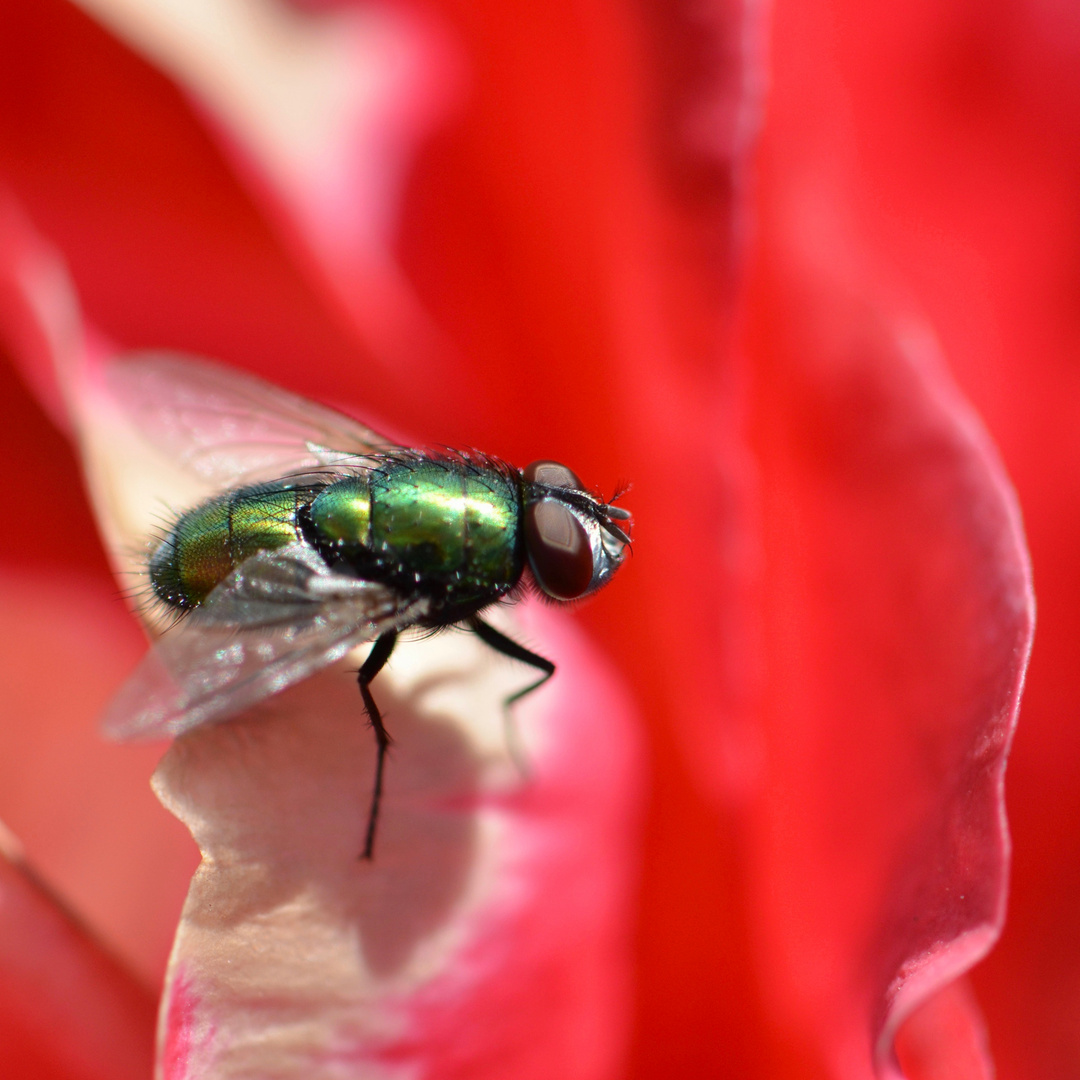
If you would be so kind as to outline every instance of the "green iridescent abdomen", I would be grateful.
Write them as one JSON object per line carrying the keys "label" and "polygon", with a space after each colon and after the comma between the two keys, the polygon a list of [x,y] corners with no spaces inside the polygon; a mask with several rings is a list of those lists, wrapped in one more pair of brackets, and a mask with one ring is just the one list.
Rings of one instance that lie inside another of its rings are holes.
{"label": "green iridescent abdomen", "polygon": [[521,502],[520,483],[512,473],[500,469],[473,467],[457,460],[409,458],[387,460],[378,469],[330,484],[312,502],[308,515],[320,551],[350,566],[357,575],[384,580],[402,590],[427,592],[456,607],[489,602],[506,593],[519,581],[524,563],[519,526]]}
{"label": "green iridescent abdomen", "polygon": [[158,598],[172,607],[187,609],[197,607],[221,581],[246,559],[261,551],[276,549],[299,541],[298,510],[311,499],[311,490],[272,485],[262,485],[238,490],[212,500],[182,515],[151,557],[149,569],[151,584]]}

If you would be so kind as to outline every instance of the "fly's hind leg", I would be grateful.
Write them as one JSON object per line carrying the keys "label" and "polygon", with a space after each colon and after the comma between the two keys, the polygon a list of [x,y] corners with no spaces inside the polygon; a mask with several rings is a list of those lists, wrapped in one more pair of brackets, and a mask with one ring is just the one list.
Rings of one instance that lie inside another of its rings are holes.
{"label": "fly's hind leg", "polygon": [[553,676],[556,669],[554,663],[525,648],[479,618],[469,619],[469,628],[491,648],[504,655],[529,665],[543,673],[539,679],[506,698],[503,704],[504,731],[509,753],[522,775],[526,777],[530,774],[529,765],[511,709],[515,703],[537,689]]}
{"label": "fly's hind leg", "polygon": [[365,708],[376,737],[377,751],[375,778],[370,807],[364,847],[361,858],[371,860],[382,792],[384,765],[387,751],[392,741],[383,723],[381,715],[370,692],[369,685],[386,664],[396,644],[397,632],[391,631],[377,638],[358,673],[358,682]]}

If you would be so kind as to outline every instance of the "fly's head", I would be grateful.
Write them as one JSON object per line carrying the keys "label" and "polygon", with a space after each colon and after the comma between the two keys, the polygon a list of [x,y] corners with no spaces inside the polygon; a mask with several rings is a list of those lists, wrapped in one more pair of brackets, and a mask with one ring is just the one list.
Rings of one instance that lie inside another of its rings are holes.
{"label": "fly's head", "polygon": [[598,498],[586,490],[576,475],[564,465],[551,461],[536,461],[523,470],[525,498],[524,525],[525,546],[532,574],[538,586],[550,598],[561,601],[580,599],[596,591],[608,581],[622,563],[630,543],[625,527],[629,528],[630,512]]}

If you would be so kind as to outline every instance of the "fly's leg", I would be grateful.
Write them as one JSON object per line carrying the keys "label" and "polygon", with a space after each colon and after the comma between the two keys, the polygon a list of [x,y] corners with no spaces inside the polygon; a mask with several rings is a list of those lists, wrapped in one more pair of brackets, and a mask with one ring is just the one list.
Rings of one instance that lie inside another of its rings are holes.
{"label": "fly's leg", "polygon": [[369,690],[369,685],[386,664],[396,644],[397,631],[390,631],[377,638],[358,674],[358,682],[365,708],[377,740],[377,753],[375,777],[364,846],[361,858],[371,861],[382,792],[384,763],[388,749],[392,741],[383,723],[381,715]]}
{"label": "fly's leg", "polygon": [[522,775],[527,777],[530,771],[518,729],[510,708],[518,701],[537,689],[553,676],[556,669],[554,663],[522,646],[480,619],[475,617],[469,620],[470,629],[491,648],[504,655],[529,665],[543,673],[539,679],[506,698],[503,704],[504,732],[509,752]]}

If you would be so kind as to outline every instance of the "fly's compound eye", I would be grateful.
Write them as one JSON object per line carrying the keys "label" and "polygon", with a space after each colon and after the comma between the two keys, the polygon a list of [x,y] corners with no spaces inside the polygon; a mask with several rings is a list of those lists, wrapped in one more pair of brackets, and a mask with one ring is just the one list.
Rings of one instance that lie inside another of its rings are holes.
{"label": "fly's compound eye", "polygon": [[584,490],[580,480],[569,468],[557,462],[546,460],[539,460],[528,465],[523,472],[524,479],[530,483],[534,483],[553,488],[567,488],[577,490]]}
{"label": "fly's compound eye", "polygon": [[593,552],[586,529],[570,509],[556,499],[548,498],[531,503],[526,507],[524,523],[526,545],[533,574],[544,592],[558,600],[571,600],[584,595],[588,590],[594,575]]}

